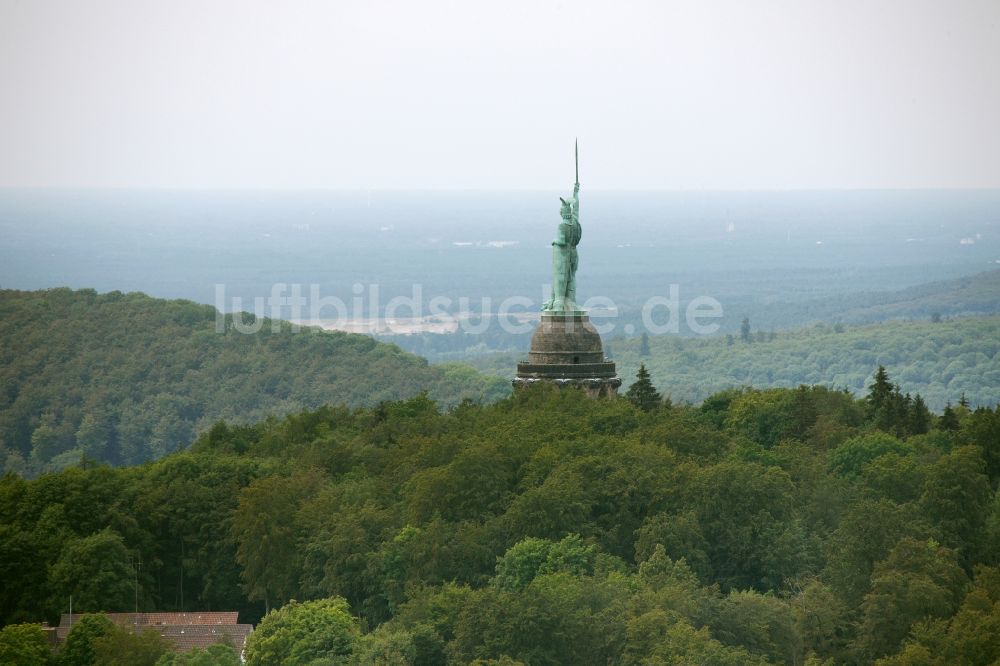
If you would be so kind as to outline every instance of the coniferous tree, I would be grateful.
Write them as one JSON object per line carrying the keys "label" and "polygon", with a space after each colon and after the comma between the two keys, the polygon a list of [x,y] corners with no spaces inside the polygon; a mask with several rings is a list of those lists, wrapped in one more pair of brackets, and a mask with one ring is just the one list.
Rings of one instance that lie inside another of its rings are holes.
{"label": "coniferous tree", "polygon": [[907,429],[909,413],[912,403],[912,399],[909,393],[903,395],[901,388],[898,384],[895,386],[890,404],[889,414],[887,418],[888,426],[887,430],[901,438],[907,436]]}
{"label": "coniferous tree", "polygon": [[918,393],[914,398],[908,417],[907,430],[910,435],[918,435],[927,433],[930,426],[931,415],[921,395]]}
{"label": "coniferous tree", "polygon": [[879,415],[884,412],[888,406],[895,388],[889,379],[888,374],[884,366],[879,365],[875,375],[875,380],[869,390],[866,400],[869,418],[873,420],[877,420]]}
{"label": "coniferous tree", "polygon": [[641,364],[637,376],[637,381],[630,386],[626,394],[626,398],[637,407],[647,412],[657,407],[661,404],[662,400],[661,396],[651,381],[649,373],[646,369],[644,364]]}
{"label": "coniferous tree", "polygon": [[968,400],[964,391],[961,394],[959,401],[959,405],[967,410],[969,408],[970,404]]}
{"label": "coniferous tree", "polygon": [[741,340],[746,343],[752,342],[750,323],[748,317],[744,317],[741,323]]}
{"label": "coniferous tree", "polygon": [[910,393],[906,393],[903,397],[900,407],[896,428],[899,436],[904,437],[909,434],[909,424],[914,402]]}
{"label": "coniferous tree", "polygon": [[898,435],[902,435],[901,426],[905,419],[905,410],[904,399],[899,386],[894,384],[887,403],[881,412],[876,415],[876,423],[880,429]]}
{"label": "coniferous tree", "polygon": [[950,402],[948,402],[938,422],[938,428],[942,430],[953,432],[959,430],[959,425],[958,418]]}

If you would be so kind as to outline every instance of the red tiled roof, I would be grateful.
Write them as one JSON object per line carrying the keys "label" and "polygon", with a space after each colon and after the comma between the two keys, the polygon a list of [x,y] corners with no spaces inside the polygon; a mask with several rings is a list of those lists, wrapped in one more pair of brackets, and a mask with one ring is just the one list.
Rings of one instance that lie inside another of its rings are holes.
{"label": "red tiled roof", "polygon": [[[209,625],[236,625],[238,621],[238,612],[209,612],[190,612],[118,613],[102,613],[114,623],[120,626]],[[83,614],[62,614],[59,627],[61,627],[76,623]]]}
{"label": "red tiled roof", "polygon": [[[180,652],[186,652],[195,647],[207,647],[213,644],[222,642],[230,645],[241,653],[247,637],[254,628],[250,624],[237,624],[238,612],[203,612],[196,613],[103,613],[116,625],[128,628],[133,627],[139,630],[153,629],[172,642]],[[54,631],[59,641],[63,641],[82,614],[63,614],[58,628]]]}
{"label": "red tiled roof", "polygon": [[159,628],[161,635],[174,643],[178,651],[186,652],[195,647],[207,647],[216,643],[224,643],[233,647],[238,653],[242,652],[247,638],[253,629],[252,625],[246,624],[233,625],[179,625],[163,626]]}

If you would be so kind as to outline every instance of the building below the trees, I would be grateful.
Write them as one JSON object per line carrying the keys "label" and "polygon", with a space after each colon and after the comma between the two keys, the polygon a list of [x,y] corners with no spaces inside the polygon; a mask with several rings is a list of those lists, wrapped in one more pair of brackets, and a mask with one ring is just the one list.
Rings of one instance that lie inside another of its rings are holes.
{"label": "building below the trees", "polygon": [[[238,655],[242,653],[248,636],[253,629],[253,625],[238,623],[238,612],[189,612],[117,613],[100,613],[107,617],[116,625],[123,628],[131,628],[137,633],[152,629],[157,631],[162,636],[172,642],[178,652],[187,652],[196,647],[206,648],[217,643],[222,643],[233,647]],[[65,641],[72,628],[84,614],[62,614],[59,626],[55,628],[56,638],[60,644]]]}

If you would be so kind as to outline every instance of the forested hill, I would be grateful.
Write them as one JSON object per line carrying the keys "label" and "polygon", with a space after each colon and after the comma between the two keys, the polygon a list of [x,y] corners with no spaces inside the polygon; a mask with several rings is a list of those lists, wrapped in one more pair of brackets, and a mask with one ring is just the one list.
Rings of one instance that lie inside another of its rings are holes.
{"label": "forested hill", "polygon": [[[993,406],[1000,400],[1000,317],[972,317],[938,321],[899,321],[859,326],[816,326],[793,331],[760,331],[753,328],[745,340],[740,335],[682,339],[676,336],[649,336],[647,355],[641,338],[606,340],[605,351],[617,361],[619,373],[627,383],[633,380],[641,362],[647,367],[656,386],[675,401],[699,402],[713,393],[732,387],[793,387],[803,384],[845,388],[858,395],[863,394],[879,363],[911,393],[920,393],[931,408],[940,411],[948,401],[955,402],[964,393],[971,405]],[[497,354],[468,358],[468,362],[482,370],[504,377],[520,354]]]}
{"label": "forested hill", "polygon": [[428,366],[425,360],[365,336],[306,329],[295,332],[283,321],[276,333],[267,319],[257,334],[242,334],[228,326],[225,334],[216,333],[216,309],[188,301],[155,299],[140,293],[97,293],[92,290],[57,289],[33,292],[0,290],[0,470],[30,471],[76,463],[82,456],[113,463],[134,463],[159,457],[191,442],[197,434],[221,418],[244,423],[330,403],[358,406],[414,396],[424,390],[443,404],[455,404],[464,398],[491,400],[510,391],[507,380],[483,377],[466,366]]}
{"label": "forested hill", "polygon": [[874,291],[830,296],[797,304],[776,304],[773,308],[761,307],[761,316],[781,321],[781,315],[770,310],[793,309],[806,321],[830,321],[857,324],[898,319],[929,319],[935,315],[954,317],[970,315],[995,314],[1000,312],[1000,269],[952,279],[925,283],[897,291]]}
{"label": "forested hill", "polygon": [[[973,316],[994,316],[1000,314],[1000,270],[992,270],[956,278],[925,283],[901,289],[869,290],[878,283],[878,273],[867,276],[873,281],[868,290],[857,292],[858,272],[845,268],[840,272],[818,270],[795,275],[779,270],[749,276],[742,273],[724,280],[706,275],[683,285],[686,293],[708,294],[718,298],[723,305],[725,316],[714,322],[720,325],[720,334],[740,335],[742,319],[748,316],[755,329],[781,331],[823,324],[830,326],[858,325],[890,321],[942,319]],[[388,334],[379,336],[382,341],[396,343],[404,349],[437,362],[473,359],[489,353],[529,349],[530,333],[508,333],[497,326],[480,333],[467,333],[460,329],[453,333]],[[615,325],[611,335],[619,335],[631,325],[635,331],[646,330],[641,311],[648,294],[619,302],[617,316],[606,321]],[[821,289],[819,284],[839,281],[853,286],[853,290]],[[680,328],[683,337],[697,337],[682,322]],[[794,294],[789,293],[789,280],[801,282]],[[688,303],[681,301],[682,312]],[[602,323],[598,316],[594,323]]]}
{"label": "forested hill", "polygon": [[935,316],[952,317],[975,315],[990,315],[1000,313],[1000,270],[992,270],[962,277],[925,283],[899,290],[851,292],[798,301],[741,304],[737,302],[728,305],[730,310],[740,307],[763,327],[780,329],[791,328],[817,322],[860,324],[903,319],[930,319]]}
{"label": "forested hill", "polygon": [[133,468],[79,467],[29,480],[8,474],[0,484],[0,623],[54,621],[73,599],[75,611],[240,609],[243,621],[257,622],[267,605],[278,609],[258,624],[246,649],[247,666],[289,666],[305,664],[490,664],[571,665],[714,664],[721,666],[868,664],[995,664],[1000,655],[1000,535],[1000,410],[955,408],[936,418],[921,411],[906,418],[893,406],[895,391],[887,377],[864,402],[825,387],[736,391],[713,396],[700,407],[652,405],[644,412],[624,399],[593,402],[580,393],[539,386],[489,405],[465,404],[446,412],[424,397],[355,410],[335,406],[245,426],[215,425],[184,452]]}

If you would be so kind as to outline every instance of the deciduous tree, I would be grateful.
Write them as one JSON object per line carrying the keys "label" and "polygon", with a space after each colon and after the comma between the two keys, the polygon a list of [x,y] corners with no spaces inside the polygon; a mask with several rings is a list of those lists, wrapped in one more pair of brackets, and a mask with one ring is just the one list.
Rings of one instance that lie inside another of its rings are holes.
{"label": "deciduous tree", "polygon": [[357,618],[353,617],[345,599],[338,597],[302,602],[292,601],[266,615],[248,639],[245,651],[246,666],[304,666],[325,661],[333,662],[336,658],[349,656],[352,652],[360,634]]}

